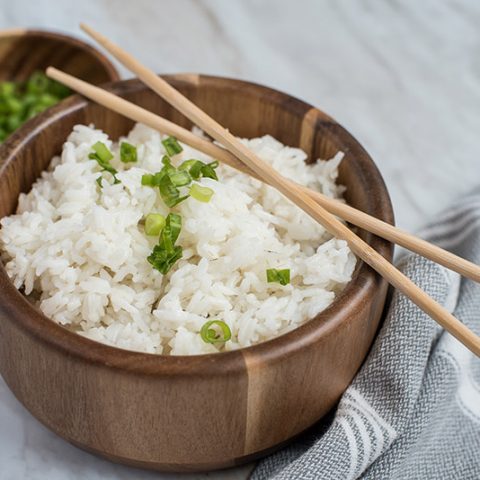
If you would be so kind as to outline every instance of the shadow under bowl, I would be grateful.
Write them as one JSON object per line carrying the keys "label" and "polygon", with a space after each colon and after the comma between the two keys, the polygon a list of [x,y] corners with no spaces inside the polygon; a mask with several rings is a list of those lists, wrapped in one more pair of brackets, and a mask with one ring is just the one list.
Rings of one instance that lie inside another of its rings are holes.
{"label": "shadow under bowl", "polygon": [[[307,429],[333,408],[362,364],[378,329],[387,291],[387,283],[359,259],[352,281],[327,309],[295,330],[269,341],[233,352],[195,356],[164,356],[125,351],[91,341],[71,332],[49,320],[15,289],[1,265],[0,274],[0,372],[19,401],[43,424],[75,445],[118,462],[153,469],[179,471],[196,471],[223,468],[246,462],[272,451]],[[340,167],[340,182],[347,187],[346,198],[351,205],[387,222],[393,223],[392,206],[382,178],[371,158],[348,132],[323,112],[286,94],[248,82],[193,74],[163,77],[237,136],[256,137],[269,133],[286,145],[301,147],[313,159],[331,157],[340,150],[346,153]],[[93,123],[114,138],[127,133],[134,123],[117,114],[74,95],[35,118],[12,135],[0,148],[0,218],[15,212],[19,193],[28,191],[61,147],[74,125]],[[109,90],[189,129],[192,124],[136,79],[110,84]],[[390,261],[393,253],[392,244],[360,230],[361,237]]]}

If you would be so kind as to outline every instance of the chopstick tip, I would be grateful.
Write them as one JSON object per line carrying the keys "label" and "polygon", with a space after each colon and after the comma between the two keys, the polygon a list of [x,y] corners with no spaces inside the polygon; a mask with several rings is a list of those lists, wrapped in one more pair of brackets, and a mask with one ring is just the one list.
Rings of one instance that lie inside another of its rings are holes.
{"label": "chopstick tip", "polygon": [[82,30],[90,36],[96,39],[99,37],[99,33],[97,32],[91,27],[85,23],[81,22],[80,23],[79,25],[81,29]]}

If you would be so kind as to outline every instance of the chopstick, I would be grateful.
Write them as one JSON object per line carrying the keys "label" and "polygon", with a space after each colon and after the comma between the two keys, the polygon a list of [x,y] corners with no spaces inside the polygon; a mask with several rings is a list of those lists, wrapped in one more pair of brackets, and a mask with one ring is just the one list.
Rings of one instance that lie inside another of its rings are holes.
{"label": "chopstick", "polygon": [[[49,77],[103,106],[137,122],[142,123],[160,132],[173,136],[196,149],[228,165],[261,181],[263,180],[252,170],[246,166],[227,150],[145,109],[111,93],[50,66],[46,71]],[[372,216],[338,200],[328,197],[319,192],[297,184],[300,189],[331,213],[357,226],[378,236],[419,254],[456,272],[475,281],[480,282],[480,267],[467,260]]]}
{"label": "chopstick", "polygon": [[480,357],[480,338],[385,259],[377,252],[303,191],[299,186],[285,178],[269,165],[264,162],[226,130],[166,82],[106,38],[88,27],[82,25],[83,29],[145,83],[175,108],[219,142],[229,151],[257,174],[261,179],[274,187],[326,228],[331,234],[346,241],[354,253],[367,263],[391,284],[405,295],[474,353]]}

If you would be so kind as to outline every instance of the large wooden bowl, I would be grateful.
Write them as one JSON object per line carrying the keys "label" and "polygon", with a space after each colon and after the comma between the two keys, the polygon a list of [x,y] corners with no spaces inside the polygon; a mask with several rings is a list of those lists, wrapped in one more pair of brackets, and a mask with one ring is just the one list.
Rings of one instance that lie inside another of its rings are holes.
{"label": "large wooden bowl", "polygon": [[32,73],[38,70],[43,71],[49,66],[53,66],[95,84],[99,84],[120,79],[118,73],[110,61],[100,52],[88,44],[78,39],[63,34],[42,30],[20,29],[0,30],[0,81],[9,80],[22,81],[27,79]]}
{"label": "large wooden bowl", "polygon": [[[386,283],[360,260],[354,278],[329,308],[296,330],[265,343],[233,352],[198,356],[162,356],[125,351],[97,343],[70,332],[49,320],[15,289],[2,266],[0,270],[0,372],[20,402],[46,426],[77,446],[119,462],[154,469],[179,471],[216,469],[235,465],[271,452],[321,419],[336,403],[361,365],[375,336],[386,296]],[[164,78],[235,134],[246,138],[269,133],[286,144],[303,148],[313,159],[330,157],[340,150],[347,154],[340,167],[340,181],[347,186],[347,198],[352,205],[388,222],[393,222],[392,206],[382,178],[370,157],[352,136],[327,115],[301,101],[274,90],[242,81],[195,75],[177,75]],[[52,108],[12,135],[0,149],[0,217],[14,213],[19,193],[27,191],[54,155],[59,153],[63,142],[75,124],[92,122],[115,137],[126,133],[132,126],[131,121],[75,95]],[[191,124],[137,80],[112,83],[111,91],[185,126]],[[363,232],[362,237],[389,260],[392,256],[392,245]]]}

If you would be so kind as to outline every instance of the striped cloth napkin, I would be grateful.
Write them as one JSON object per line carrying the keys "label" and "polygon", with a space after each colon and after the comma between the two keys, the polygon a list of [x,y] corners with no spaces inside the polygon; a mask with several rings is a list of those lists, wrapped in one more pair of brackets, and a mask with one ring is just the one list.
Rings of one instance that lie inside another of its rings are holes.
{"label": "striped cloth napkin", "polygon": [[[480,480],[480,360],[402,295],[394,292],[384,324],[365,363],[343,396],[335,412],[294,444],[263,460],[252,473],[251,480],[276,479],[314,480],[378,479],[463,479]],[[480,335],[480,284],[465,279],[421,257],[410,255],[399,262],[399,268],[430,295]],[[442,214],[439,221],[431,224],[421,232],[421,236],[480,265],[480,189]]]}

